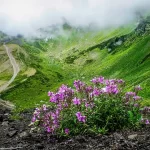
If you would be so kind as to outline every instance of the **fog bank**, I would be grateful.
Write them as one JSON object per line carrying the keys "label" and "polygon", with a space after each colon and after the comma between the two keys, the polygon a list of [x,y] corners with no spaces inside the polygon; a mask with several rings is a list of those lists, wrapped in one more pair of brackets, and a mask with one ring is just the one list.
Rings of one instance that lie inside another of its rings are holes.
{"label": "fog bank", "polygon": [[34,35],[37,29],[42,28],[56,24],[62,24],[64,18],[73,26],[83,26],[81,27],[87,26],[91,23],[97,24],[101,28],[112,26],[116,26],[128,23],[136,19],[136,13],[139,12],[143,14],[147,13],[150,9],[150,0],[124,0],[126,1],[120,0],[0,0],[0,30],[10,35],[22,34],[26,36]]}

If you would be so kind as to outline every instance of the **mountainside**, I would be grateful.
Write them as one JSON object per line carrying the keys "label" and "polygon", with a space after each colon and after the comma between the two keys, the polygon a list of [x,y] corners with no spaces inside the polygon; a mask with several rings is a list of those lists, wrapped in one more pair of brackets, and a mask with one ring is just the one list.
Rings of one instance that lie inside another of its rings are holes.
{"label": "mountainside", "polygon": [[[19,37],[14,40],[9,41],[8,45],[13,50],[13,54],[20,65],[21,71],[11,86],[13,87],[1,93],[2,99],[11,101],[15,103],[19,110],[26,108],[30,108],[41,103],[46,103],[48,100],[47,93],[49,90],[54,91],[62,84],[67,84],[71,86],[75,79],[80,79],[86,82],[94,76],[99,76],[101,75],[108,78],[121,78],[126,81],[129,90],[135,85],[142,85],[143,90],[140,94],[145,98],[143,104],[150,105],[150,65],[150,16],[146,19],[141,21],[138,26],[132,25],[97,32],[96,30],[85,30],[69,27],[71,26],[65,26],[62,34],[52,38],[39,39],[35,39],[31,42]],[[1,57],[0,62],[2,64],[0,67],[0,86],[10,78],[12,74],[12,68],[2,45],[0,48],[0,53]],[[13,42],[15,41],[19,41],[19,43]]]}

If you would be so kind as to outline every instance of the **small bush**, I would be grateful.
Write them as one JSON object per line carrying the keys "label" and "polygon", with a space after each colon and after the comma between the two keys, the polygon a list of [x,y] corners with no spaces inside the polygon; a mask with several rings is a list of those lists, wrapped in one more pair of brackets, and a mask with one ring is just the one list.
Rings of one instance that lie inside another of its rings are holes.
{"label": "small bush", "polygon": [[94,134],[105,133],[109,131],[115,131],[116,129],[120,129],[132,127],[139,127],[141,120],[145,123],[148,123],[148,120],[142,118],[142,112],[148,111],[145,109],[141,110],[140,105],[142,98],[138,95],[138,91],[141,90],[140,86],[135,87],[134,92],[124,92],[125,84],[124,80],[110,79],[104,79],[104,77],[95,78],[91,80],[91,84],[88,85],[80,81],[81,80],[74,81],[74,85],[75,89],[69,88],[68,86],[64,85],[61,86],[56,93],[48,92],[48,96],[50,97],[50,102],[53,107],[50,111],[48,106],[44,105],[40,108],[36,108],[32,120],[32,124],[39,127],[44,128],[48,132],[52,134],[67,135],[88,134],[92,133]]}

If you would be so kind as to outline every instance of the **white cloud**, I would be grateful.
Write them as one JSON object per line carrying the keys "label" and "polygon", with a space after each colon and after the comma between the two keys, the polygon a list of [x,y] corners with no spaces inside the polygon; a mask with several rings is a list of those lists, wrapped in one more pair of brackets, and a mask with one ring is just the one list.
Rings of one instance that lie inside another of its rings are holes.
{"label": "white cloud", "polygon": [[136,11],[144,12],[150,10],[150,0],[124,0],[126,1],[120,0],[0,0],[0,30],[1,30],[12,35],[19,33],[26,35],[31,35],[37,29],[41,27],[45,27],[54,24],[61,23],[63,17],[67,19],[72,25],[83,25],[81,26],[87,25],[90,23],[97,23],[100,27],[104,27],[112,25],[118,25],[126,23],[134,19]]}

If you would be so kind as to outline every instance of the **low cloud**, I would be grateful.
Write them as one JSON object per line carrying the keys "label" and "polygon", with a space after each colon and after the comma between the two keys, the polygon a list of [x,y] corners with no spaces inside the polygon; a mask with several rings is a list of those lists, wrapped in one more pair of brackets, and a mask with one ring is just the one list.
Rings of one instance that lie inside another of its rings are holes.
{"label": "low cloud", "polygon": [[150,0],[124,0],[126,1],[120,0],[0,0],[0,30],[10,35],[22,34],[26,36],[34,35],[37,29],[42,28],[56,24],[62,24],[64,18],[73,26],[87,26],[92,23],[97,24],[100,28],[104,28],[110,26],[116,26],[128,23],[136,19],[136,12],[140,12],[142,14],[147,14],[150,9]]}

